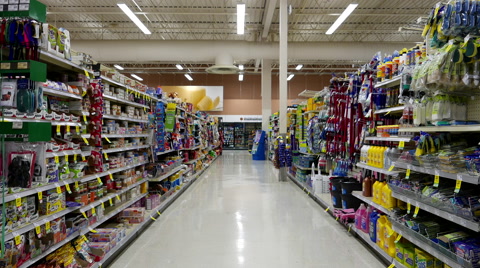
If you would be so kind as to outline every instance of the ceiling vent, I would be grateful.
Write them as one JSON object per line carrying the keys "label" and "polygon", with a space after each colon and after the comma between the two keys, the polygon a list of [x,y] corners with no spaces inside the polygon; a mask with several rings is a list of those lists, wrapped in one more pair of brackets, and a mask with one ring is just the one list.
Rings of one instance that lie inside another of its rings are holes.
{"label": "ceiling vent", "polygon": [[233,57],[227,54],[221,54],[216,57],[215,61],[215,65],[211,66],[205,70],[209,73],[216,74],[236,74],[239,70],[237,66],[233,65]]}

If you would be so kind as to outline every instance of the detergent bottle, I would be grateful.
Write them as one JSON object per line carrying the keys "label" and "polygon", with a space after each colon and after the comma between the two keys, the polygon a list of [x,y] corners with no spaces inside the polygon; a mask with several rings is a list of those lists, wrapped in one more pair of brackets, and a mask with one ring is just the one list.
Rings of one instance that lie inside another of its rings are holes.
{"label": "detergent bottle", "polygon": [[384,233],[383,248],[384,250],[389,256],[394,257],[396,251],[395,244],[395,240],[398,234],[394,232],[392,228],[391,222],[386,218],[386,221],[384,227]]}
{"label": "detergent bottle", "polygon": [[369,228],[370,228],[369,224],[369,220],[370,216],[371,215],[373,211],[373,207],[372,206],[368,206],[367,210],[366,208],[366,213],[364,214],[362,218],[361,227],[362,231],[368,234],[369,232]]}
{"label": "detergent bottle", "polygon": [[377,227],[377,222],[379,218],[379,215],[377,211],[375,210],[373,210],[369,218],[369,235],[372,242],[376,243],[377,239]]}
{"label": "detergent bottle", "polygon": [[385,215],[383,215],[379,217],[376,223],[376,236],[377,240],[376,243],[380,248],[384,248],[385,229],[385,225],[386,221],[387,220]]}
{"label": "detergent bottle", "polygon": [[387,149],[387,147],[382,146],[380,150],[379,155],[378,167],[381,168],[387,168],[385,167],[384,166],[385,156],[385,152]]}
{"label": "detergent bottle", "polygon": [[372,182],[371,177],[367,174],[362,183],[362,195],[366,197],[371,197],[372,195]]}
{"label": "detergent bottle", "polygon": [[373,182],[372,191],[372,200],[373,202],[378,203],[377,198],[376,190],[380,182],[381,181],[375,180],[377,181]]}
{"label": "detergent bottle", "polygon": [[392,191],[387,183],[386,183],[384,187],[383,185],[382,192],[384,196],[384,202],[383,206],[388,209],[393,209],[397,204],[397,200],[392,195]]}
{"label": "detergent bottle", "polygon": [[355,227],[360,230],[361,228],[362,230],[362,218],[365,216],[366,212],[366,208],[363,202],[357,210],[355,214]]}

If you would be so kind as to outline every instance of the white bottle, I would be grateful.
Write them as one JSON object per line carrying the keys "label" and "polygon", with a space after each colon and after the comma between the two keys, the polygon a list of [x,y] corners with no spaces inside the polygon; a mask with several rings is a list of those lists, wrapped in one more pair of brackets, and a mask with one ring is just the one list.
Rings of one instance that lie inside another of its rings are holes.
{"label": "white bottle", "polygon": [[384,164],[383,166],[385,169],[390,167],[391,163],[390,159],[389,158],[389,153],[391,152],[391,148],[389,146],[384,152]]}

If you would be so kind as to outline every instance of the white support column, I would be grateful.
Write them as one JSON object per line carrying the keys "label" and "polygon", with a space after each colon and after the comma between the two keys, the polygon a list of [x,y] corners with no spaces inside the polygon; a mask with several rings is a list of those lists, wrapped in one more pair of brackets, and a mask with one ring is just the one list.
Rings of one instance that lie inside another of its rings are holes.
{"label": "white support column", "polygon": [[287,13],[288,5],[288,0],[280,0],[280,17],[279,40],[279,104],[279,129],[280,134],[286,134],[287,129],[287,118],[286,114],[287,108],[287,91],[288,93],[287,86],[288,54],[288,11]]}
{"label": "white support column", "polygon": [[262,67],[261,72],[261,85],[262,107],[262,130],[264,130],[267,134],[269,130],[269,120],[271,113],[272,115],[271,102],[272,102],[271,95],[272,78],[271,74],[272,66],[272,60],[268,59],[263,59],[261,66]]}

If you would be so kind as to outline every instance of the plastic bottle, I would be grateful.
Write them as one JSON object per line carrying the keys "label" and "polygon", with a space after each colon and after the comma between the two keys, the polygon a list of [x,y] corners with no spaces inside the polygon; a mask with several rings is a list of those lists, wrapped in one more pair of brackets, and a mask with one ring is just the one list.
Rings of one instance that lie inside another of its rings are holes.
{"label": "plastic bottle", "polygon": [[384,226],[384,233],[383,231],[384,236],[383,243],[383,248],[384,250],[389,256],[394,257],[396,251],[395,242],[394,242],[397,236],[397,234],[393,231],[391,223],[388,219],[389,218],[385,218],[386,220]]}
{"label": "plastic bottle", "polygon": [[383,186],[382,191],[384,198],[384,203],[382,204],[385,208],[390,209],[394,209],[392,208],[396,207],[397,201],[392,195],[392,191],[387,183]]}
{"label": "plastic bottle", "polygon": [[385,151],[387,150],[387,147],[382,146],[381,148],[380,146],[379,156],[378,167],[380,168],[384,168]]}
{"label": "plastic bottle", "polygon": [[365,216],[366,212],[366,208],[363,202],[357,210],[355,214],[355,227],[360,230],[362,229],[362,218]]}
{"label": "plastic bottle", "polygon": [[374,211],[370,214],[369,221],[369,235],[372,242],[376,243],[377,241],[377,222],[379,218],[379,215],[377,211],[376,210],[372,210]]}
{"label": "plastic bottle", "polygon": [[376,190],[380,182],[379,181],[375,181],[373,184],[372,189],[372,201],[376,203],[378,203],[377,198],[378,197],[376,193]]}
{"label": "plastic bottle", "polygon": [[376,188],[374,188],[374,194],[376,194],[376,197],[377,203],[383,206],[382,190],[386,183],[385,181],[379,181]]}
{"label": "plastic bottle", "polygon": [[367,156],[367,165],[373,166],[373,151],[375,146],[370,146],[368,147]]}
{"label": "plastic bottle", "polygon": [[372,181],[370,177],[370,176],[367,175],[364,179],[362,185],[362,195],[366,197],[371,197],[372,195]]}
{"label": "plastic bottle", "polygon": [[368,234],[369,232],[370,226],[369,222],[370,218],[370,214],[371,215],[373,211],[373,207],[372,206],[368,206],[367,210],[366,208],[366,213],[364,214],[362,218],[361,227],[362,231]]}
{"label": "plastic bottle", "polygon": [[384,215],[383,215],[381,216],[380,216],[376,223],[376,236],[377,240],[376,242],[377,244],[380,248],[384,248],[385,227],[386,220],[386,216]]}
{"label": "plastic bottle", "polygon": [[389,147],[387,148],[386,148],[384,152],[384,156],[383,159],[384,159],[383,163],[383,167],[384,169],[388,169],[390,167],[391,163],[390,159],[389,158],[389,154],[391,150],[391,148]]}

